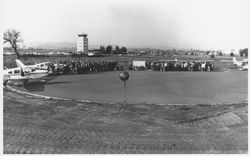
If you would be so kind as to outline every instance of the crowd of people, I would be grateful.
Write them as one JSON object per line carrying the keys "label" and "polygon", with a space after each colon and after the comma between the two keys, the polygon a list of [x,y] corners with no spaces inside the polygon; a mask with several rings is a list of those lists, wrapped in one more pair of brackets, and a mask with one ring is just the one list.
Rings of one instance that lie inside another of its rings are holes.
{"label": "crowd of people", "polygon": [[[118,61],[102,59],[82,59],[84,60],[78,59],[79,60],[70,59],[72,60],[67,60],[50,63],[49,62],[48,69],[50,70],[55,74],[82,74],[92,72],[117,71],[122,70],[123,70],[123,65],[119,64],[119,62]],[[171,61],[165,62],[155,61],[149,62],[151,61],[145,61],[145,66],[137,67],[133,67],[133,65],[132,64],[128,65],[128,69],[131,70],[141,70],[162,71],[213,71],[214,67],[213,62],[205,61],[193,61],[189,62],[185,61]]]}
{"label": "crowd of people", "polygon": [[[205,61],[193,61],[189,62],[185,61],[174,61],[164,62],[160,62],[154,61],[156,62],[146,62],[145,68],[144,68],[145,70],[160,71],[212,71],[214,70],[214,66],[213,62]],[[141,68],[142,71],[144,69],[142,68]],[[138,69],[140,70],[140,68]]]}
{"label": "crowd of people", "polygon": [[82,74],[90,72],[95,72],[112,71],[121,70],[122,68],[123,67],[119,66],[117,61],[100,59],[92,60],[85,59],[83,60],[77,60],[71,59],[73,60],[67,60],[51,63],[50,63],[48,67],[52,72],[52,73],[59,74]]}

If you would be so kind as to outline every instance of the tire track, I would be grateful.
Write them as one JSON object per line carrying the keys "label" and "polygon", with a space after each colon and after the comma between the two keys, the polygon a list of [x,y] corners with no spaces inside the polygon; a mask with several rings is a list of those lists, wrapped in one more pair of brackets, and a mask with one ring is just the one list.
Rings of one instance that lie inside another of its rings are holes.
{"label": "tire track", "polygon": [[[4,142],[6,144],[30,144],[32,145],[34,143],[38,144],[42,146],[49,145],[53,145],[51,144],[58,145],[64,144],[66,143],[75,145],[84,144],[85,146],[86,147],[98,150],[98,149],[102,149],[104,143],[100,140],[100,138],[113,136],[120,136],[119,139],[122,142],[123,138],[127,138],[129,136],[125,133],[121,133],[125,135],[122,136],[120,132],[114,131],[108,131],[106,130],[103,132],[99,130],[97,131],[92,131],[87,129],[74,131],[66,130],[62,130],[60,133],[59,130],[51,131],[53,130],[43,130],[38,128],[20,127],[5,127],[4,130],[4,137],[5,135]],[[110,149],[114,149],[120,151],[121,149],[121,144],[120,142],[116,143],[113,142],[108,145]],[[109,134],[106,137],[105,134]],[[71,132],[70,134],[69,136],[69,132]]]}
{"label": "tire track", "polygon": [[[172,122],[169,124],[166,112],[168,111],[163,110],[154,117],[154,112],[148,112],[154,109],[143,112],[145,109],[137,110],[143,113],[123,111],[120,115],[116,116],[112,113],[110,114],[100,113],[103,108],[96,105],[92,106],[81,105],[71,106],[64,106],[64,104],[48,101],[44,106],[41,100],[28,98],[27,102],[32,104],[16,104],[18,101],[15,96],[6,97],[12,102],[5,104],[16,110],[10,109],[4,113],[4,125],[3,129],[4,139],[4,153],[38,153],[42,154],[49,153],[99,153],[121,154],[152,153],[176,153],[179,151],[192,150],[197,151],[196,147],[200,147],[200,150],[204,150],[208,147],[198,146],[198,144],[203,144],[202,140],[196,140],[196,145],[192,145],[194,136],[204,136],[213,135],[211,131],[216,132],[216,136],[220,136],[227,131],[218,132],[211,123],[211,129],[202,128],[197,130],[197,123],[202,124],[207,118],[199,118],[199,121],[194,120],[194,126],[182,126],[177,122]],[[236,108],[229,110],[243,115],[239,117],[246,121],[247,111],[243,111],[247,108],[247,106]],[[243,124],[241,122],[237,122],[239,118],[228,118],[225,116],[222,124],[233,123]],[[18,113],[25,107],[30,110],[35,110],[35,115],[26,114]],[[226,146],[220,142],[215,142],[217,147],[216,150],[224,150]],[[62,106],[58,112],[50,111],[57,106]],[[246,149],[240,146],[245,145],[244,139],[242,143],[233,149],[239,148]],[[104,122],[99,118],[103,119],[107,120],[111,119],[113,122]],[[173,106],[168,106],[175,109],[170,111],[178,111]],[[241,140],[233,138],[236,143]],[[158,123],[154,122],[159,119],[163,119]],[[239,131],[235,135],[244,131],[235,129]],[[38,101],[39,105],[33,105],[33,103],[37,104]],[[205,144],[214,147],[215,145]],[[244,130],[248,128],[245,125]],[[223,117],[220,113],[218,116]],[[133,115],[137,113],[137,117]],[[166,116],[166,120],[162,118]]]}

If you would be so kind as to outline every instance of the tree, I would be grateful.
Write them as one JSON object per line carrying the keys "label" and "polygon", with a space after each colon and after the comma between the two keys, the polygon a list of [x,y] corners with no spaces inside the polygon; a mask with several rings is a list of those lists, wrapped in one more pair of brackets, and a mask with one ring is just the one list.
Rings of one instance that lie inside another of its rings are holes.
{"label": "tree", "polygon": [[239,51],[241,58],[243,56],[247,57],[248,55],[248,48],[246,48]]}
{"label": "tree", "polygon": [[100,46],[100,51],[101,53],[105,53],[105,47],[104,46]]}
{"label": "tree", "polygon": [[115,47],[115,54],[119,54],[120,53],[120,49],[118,45],[116,46]]}
{"label": "tree", "polygon": [[248,57],[248,48],[244,48],[246,49],[243,49],[244,53],[245,53],[245,57]]}
{"label": "tree", "polygon": [[233,57],[234,55],[233,51],[232,53],[231,51],[230,56]]}
{"label": "tree", "polygon": [[126,54],[127,52],[127,48],[123,46],[120,50],[120,51],[122,54]]}
{"label": "tree", "polygon": [[14,29],[8,29],[4,34],[3,40],[4,44],[7,43],[9,43],[14,50],[14,52],[15,52],[18,59],[20,58],[20,53],[18,52],[19,48],[20,48],[19,43],[22,43],[23,41],[23,39],[21,37],[21,33],[17,31]]}
{"label": "tree", "polygon": [[241,58],[243,55],[243,51],[241,50],[239,51]]}
{"label": "tree", "polygon": [[112,52],[112,46],[110,45],[109,44],[106,48],[106,54],[111,54]]}
{"label": "tree", "polygon": [[212,54],[209,56],[213,59],[216,57],[214,56],[216,55]]}

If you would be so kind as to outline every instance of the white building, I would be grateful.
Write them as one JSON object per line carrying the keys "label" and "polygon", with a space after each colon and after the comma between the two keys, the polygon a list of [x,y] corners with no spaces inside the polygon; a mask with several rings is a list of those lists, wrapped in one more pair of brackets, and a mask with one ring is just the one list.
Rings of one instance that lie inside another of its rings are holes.
{"label": "white building", "polygon": [[77,47],[77,54],[86,53],[87,55],[88,51],[88,41],[87,34],[78,34]]}

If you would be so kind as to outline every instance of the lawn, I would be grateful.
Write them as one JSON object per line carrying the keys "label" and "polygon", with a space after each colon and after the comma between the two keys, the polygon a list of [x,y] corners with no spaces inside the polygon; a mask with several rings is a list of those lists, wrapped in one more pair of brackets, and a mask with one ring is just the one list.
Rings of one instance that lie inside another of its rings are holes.
{"label": "lawn", "polygon": [[[140,71],[129,71],[130,77],[127,83],[127,102],[131,104],[143,103],[154,104],[152,103],[161,104],[189,104],[224,103],[238,102],[247,100],[247,72],[236,71],[228,72],[162,72]],[[118,78],[119,72],[101,72],[99,73],[77,75],[64,75],[52,77],[46,82],[32,82],[22,87],[14,87],[20,90],[43,95],[82,100],[87,100],[103,102],[121,102],[123,99],[123,82]]]}

